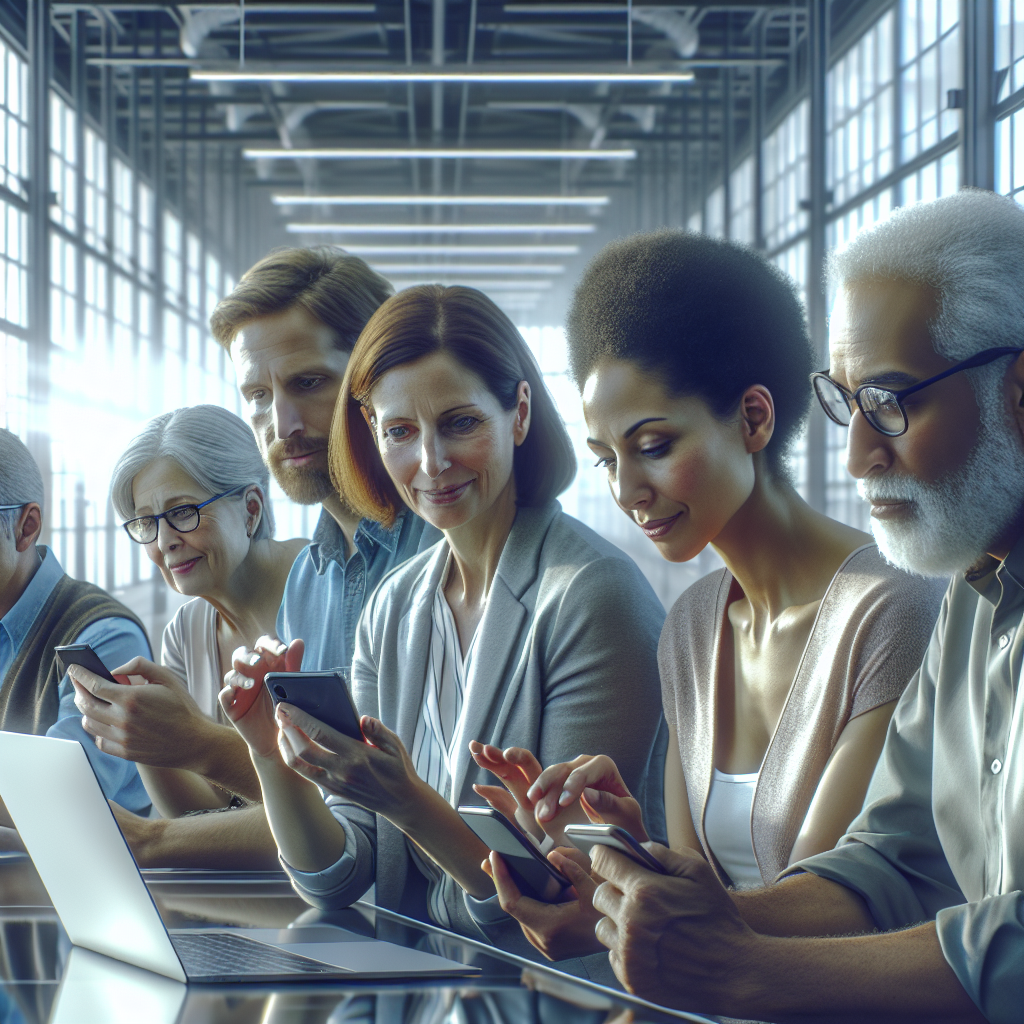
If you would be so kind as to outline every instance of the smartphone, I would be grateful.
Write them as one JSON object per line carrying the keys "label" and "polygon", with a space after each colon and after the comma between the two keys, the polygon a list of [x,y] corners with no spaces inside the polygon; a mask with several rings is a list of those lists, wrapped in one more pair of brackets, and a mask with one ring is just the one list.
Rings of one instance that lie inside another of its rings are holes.
{"label": "smartphone", "polygon": [[516,884],[524,895],[545,903],[563,902],[572,897],[568,891],[572,883],[549,862],[530,840],[501,813],[488,806],[463,805],[458,807],[460,817],[489,849],[502,855]]}
{"label": "smartphone", "polygon": [[603,824],[570,824],[565,826],[564,833],[581,851],[589,855],[594,846],[606,846],[623,853],[641,865],[656,873],[665,874],[665,868],[627,831],[619,826]]}
{"label": "smartphone", "polygon": [[118,682],[106,667],[89,644],[75,644],[71,645],[56,646],[54,650],[62,671],[62,675],[66,674],[68,665],[78,665],[94,673],[109,682],[117,684]]}
{"label": "smartphone", "polygon": [[265,678],[265,684],[275,705],[284,702],[292,704],[339,732],[359,741],[364,739],[359,722],[360,718],[353,703],[343,673],[336,671],[326,672],[269,672]]}

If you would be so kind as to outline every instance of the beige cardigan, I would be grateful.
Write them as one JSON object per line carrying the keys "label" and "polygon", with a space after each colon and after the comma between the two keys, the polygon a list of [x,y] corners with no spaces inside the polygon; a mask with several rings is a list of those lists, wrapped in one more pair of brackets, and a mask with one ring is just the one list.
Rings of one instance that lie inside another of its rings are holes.
{"label": "beige cardigan", "polygon": [[[887,564],[873,544],[856,549],[841,565],[823,597],[783,711],[763,761],[751,808],[753,848],[762,877],[767,884],[784,870],[826,764],[847,722],[900,696],[922,661],[948,581],[914,577]],[[713,775],[719,651],[733,576],[724,568],[701,579],[681,596],[668,614],[659,645],[659,659],[665,715],[676,729],[693,824],[708,859],[724,883],[729,880],[709,850],[704,828],[704,815]]]}

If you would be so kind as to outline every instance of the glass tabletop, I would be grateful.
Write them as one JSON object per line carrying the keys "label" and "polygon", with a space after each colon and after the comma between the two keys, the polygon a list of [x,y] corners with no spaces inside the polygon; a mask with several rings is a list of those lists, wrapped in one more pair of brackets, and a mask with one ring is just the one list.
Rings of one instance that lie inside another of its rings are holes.
{"label": "glass tabletop", "polygon": [[480,969],[479,976],[455,981],[352,981],[184,985],[81,948],[72,947],[29,860],[21,856],[0,859],[0,1024],[307,1024],[610,1024],[715,1019],[658,1008],[619,992],[363,903],[339,912],[321,912],[309,907],[295,894],[282,872],[143,871],[167,928],[237,927],[267,929],[316,928],[326,934],[365,936],[440,955]]}

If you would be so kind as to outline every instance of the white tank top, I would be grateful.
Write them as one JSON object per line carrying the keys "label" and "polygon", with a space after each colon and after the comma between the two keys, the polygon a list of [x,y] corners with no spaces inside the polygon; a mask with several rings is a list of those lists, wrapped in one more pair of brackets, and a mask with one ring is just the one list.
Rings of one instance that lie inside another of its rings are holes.
{"label": "white tank top", "polygon": [[735,886],[747,888],[764,885],[756,860],[753,847],[751,825],[752,802],[759,773],[732,775],[715,770],[704,814],[705,835],[710,849]]}

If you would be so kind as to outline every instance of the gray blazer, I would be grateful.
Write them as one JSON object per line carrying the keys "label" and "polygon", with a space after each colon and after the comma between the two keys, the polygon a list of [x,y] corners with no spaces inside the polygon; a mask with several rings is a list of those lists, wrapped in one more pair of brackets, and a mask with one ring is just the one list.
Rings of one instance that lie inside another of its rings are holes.
{"label": "gray blazer", "polygon": [[[482,803],[471,784],[496,781],[474,764],[468,749],[469,740],[529,748],[545,766],[587,753],[611,755],[642,806],[653,837],[664,835],[663,766],[668,734],[662,711],[656,651],[665,611],[637,566],[624,553],[569,516],[554,502],[543,508],[520,508],[500,558],[478,634],[468,684],[464,731],[452,767],[452,803]],[[423,703],[434,597],[449,551],[444,540],[391,572],[372,595],[360,620],[352,673],[353,697],[360,713],[376,716],[397,733],[410,750]],[[427,881],[410,855],[405,835],[385,819],[333,796],[327,801],[347,832],[347,852],[337,864],[315,875],[291,871],[297,889],[312,905],[329,910],[352,904],[375,882],[377,904],[423,921],[428,919]],[[441,923],[461,933],[536,957],[516,922],[502,913],[495,899],[478,903],[445,875],[442,898],[449,920]]]}

